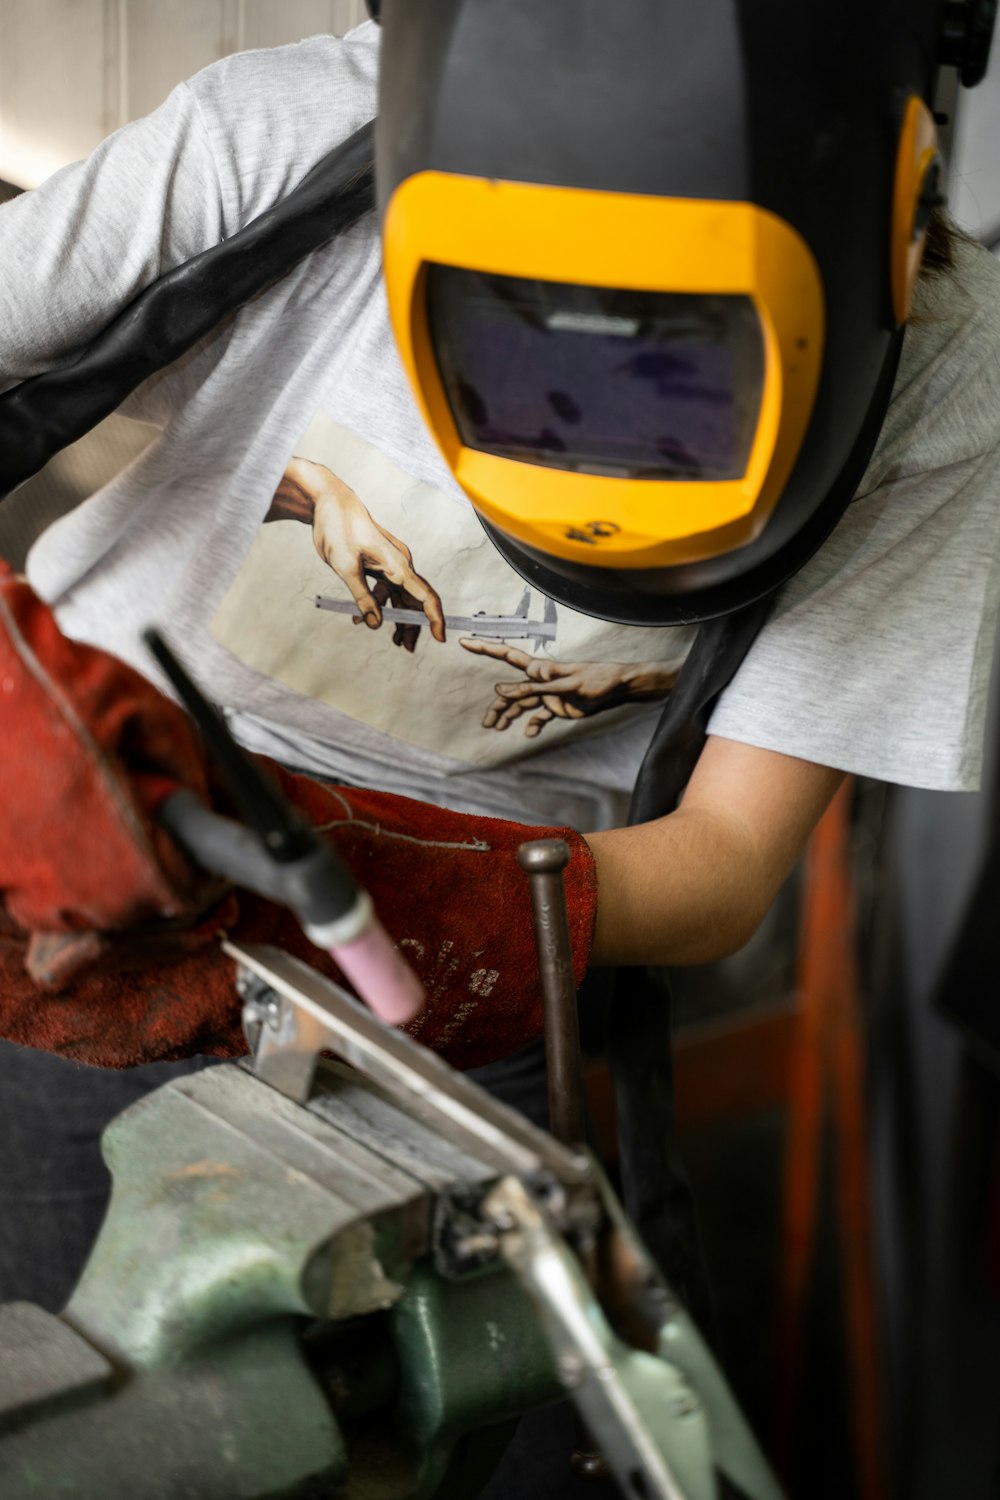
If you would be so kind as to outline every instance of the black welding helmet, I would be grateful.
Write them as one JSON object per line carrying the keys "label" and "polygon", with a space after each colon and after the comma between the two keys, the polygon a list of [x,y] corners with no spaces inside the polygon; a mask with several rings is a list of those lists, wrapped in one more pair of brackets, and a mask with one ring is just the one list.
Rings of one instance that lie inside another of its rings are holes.
{"label": "black welding helmet", "polygon": [[381,0],[383,36],[376,162],[389,310],[405,367],[430,430],[499,549],[522,575],[555,599],[595,616],[631,623],[675,623],[720,615],[762,596],[797,570],[831,530],[856,488],[884,418],[940,170],[931,105],[947,9],[936,0],[608,0]]}

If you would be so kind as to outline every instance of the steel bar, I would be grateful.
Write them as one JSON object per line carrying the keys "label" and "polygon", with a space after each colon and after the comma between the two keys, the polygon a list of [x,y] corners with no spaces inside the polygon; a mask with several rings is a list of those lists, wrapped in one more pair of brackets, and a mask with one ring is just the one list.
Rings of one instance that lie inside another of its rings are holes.
{"label": "steel bar", "polygon": [[556,1139],[566,1144],[580,1144],[585,1138],[582,1077],[575,979],[562,872],[570,860],[568,845],[561,839],[545,839],[522,844],[518,852],[519,863],[529,876],[543,1011],[549,1096],[550,1128]]}
{"label": "steel bar", "polygon": [[562,1184],[573,1185],[589,1181],[589,1160],[555,1141],[402,1032],[385,1026],[369,1009],[315,970],[279,949],[261,945],[245,946],[224,940],[221,947],[242,972],[263,982],[278,1000],[273,1016],[262,1024],[256,1050],[254,1074],[301,1103],[308,1096],[318,1053],[328,1049],[361,1071],[375,1084],[464,1150],[500,1170],[528,1174],[546,1169]]}

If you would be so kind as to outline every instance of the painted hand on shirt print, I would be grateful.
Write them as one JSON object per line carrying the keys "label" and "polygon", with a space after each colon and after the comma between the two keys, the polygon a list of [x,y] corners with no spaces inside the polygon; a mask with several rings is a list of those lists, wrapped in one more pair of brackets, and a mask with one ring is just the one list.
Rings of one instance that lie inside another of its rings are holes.
{"label": "painted hand on shirt print", "polygon": [[[446,642],[446,619],[439,593],[414,567],[411,548],[376,520],[352,488],[325,465],[296,456],[289,462],[264,521],[293,520],[310,525],[316,552],[346,586],[357,611],[352,621],[378,630],[385,622],[384,611],[388,607],[394,643],[413,653],[423,627],[411,618],[424,616],[435,642]],[[546,636],[550,650],[555,643],[555,611],[548,603],[544,621],[529,620],[529,590],[525,589],[516,613],[503,616],[483,615],[484,634],[463,635],[458,643],[470,655],[484,658],[484,668],[497,661],[523,674],[518,680],[494,682],[494,696],[481,721],[482,729],[504,731],[522,717],[524,737],[534,740],[550,722],[581,720],[624,704],[663,698],[673,688],[680,664],[653,661],[634,663],[579,661],[564,663],[546,655],[533,655],[507,642],[513,634]],[[322,606],[350,613],[351,603],[323,599]],[[465,631],[478,626],[478,614],[460,620]],[[407,610],[410,620],[393,619],[394,611]]]}
{"label": "painted hand on shirt print", "polygon": [[[353,620],[376,630],[383,624],[383,606],[421,610],[425,615],[434,641],[444,643],[446,633],[441,599],[432,585],[414,570],[411,549],[376,521],[352,489],[326,466],[297,457],[289,462],[264,521],[297,520],[311,525],[314,544],[321,558],[345,583],[359,609]],[[396,622],[393,631],[393,643],[413,653],[422,628],[418,625]]]}
{"label": "painted hand on shirt print", "polygon": [[494,683],[495,698],[482,719],[483,728],[504,731],[519,718],[529,714],[524,730],[525,738],[535,738],[554,719],[579,720],[630,702],[648,701],[664,697],[673,687],[681,666],[662,662],[626,663],[585,662],[563,663],[541,656],[533,656],[503,642],[462,637],[460,645],[473,654],[492,658],[524,673],[521,680]]}

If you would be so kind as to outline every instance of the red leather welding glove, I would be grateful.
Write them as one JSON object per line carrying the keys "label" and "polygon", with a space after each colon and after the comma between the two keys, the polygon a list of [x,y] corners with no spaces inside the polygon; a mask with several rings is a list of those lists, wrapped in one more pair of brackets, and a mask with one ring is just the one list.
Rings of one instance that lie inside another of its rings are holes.
{"label": "red leather welding glove", "polygon": [[[428,1002],[407,1030],[459,1068],[473,1067],[509,1055],[539,1034],[541,1022],[528,881],[516,860],[518,846],[529,837],[566,837],[573,856],[564,874],[577,980],[582,978],[591,944],[597,897],[593,861],[584,839],[569,829],[544,829],[454,813],[389,793],[328,787],[275,769],[286,794],[303,816],[328,835],[372,897],[380,918],[424,983]],[[57,992],[43,997],[19,969],[25,948],[16,933],[0,934],[0,973],[6,968],[0,1023],[8,1038],[101,1066],[124,1066],[199,1052],[231,1057],[244,1050],[232,964],[214,943],[150,969],[113,971],[116,945],[110,940],[104,965],[98,972],[84,973]],[[241,889],[237,908],[213,912],[202,925],[203,936],[223,929],[237,942],[276,944],[343,983],[334,961],[307,940],[289,911]]]}
{"label": "red leather welding glove", "polygon": [[[199,745],[186,717],[143,678],[104,653],[66,641],[24,581],[0,572],[0,693],[0,786],[6,788],[0,826],[0,881],[7,913],[0,925],[0,1035],[101,1066],[123,1066],[200,1051],[231,1056],[243,1050],[232,966],[211,939],[222,929],[241,942],[272,942],[339,978],[333,963],[310,944],[287,911],[246,892],[204,908],[218,893],[179,854],[155,823],[156,808],[180,784],[206,795],[208,779]],[[568,829],[541,829],[457,814],[388,794],[333,788],[271,768],[302,815],[330,837],[372,897],[381,920],[424,980],[429,1003],[409,1029],[459,1067],[473,1066],[506,1055],[536,1036],[541,1026],[527,879],[516,863],[516,850],[527,837],[565,836],[573,852],[566,884],[578,978],[587,964],[596,905],[596,880],[587,843]]]}
{"label": "red leather welding glove", "polygon": [[[88,934],[166,920],[184,920],[218,898],[220,885],[190,865],[155,819],[162,800],[183,785],[206,797],[210,794],[204,752],[190,719],[135,671],[103,652],[64,638],[49,607],[0,559],[0,892],[8,916],[54,955],[61,946],[48,937],[66,936],[65,973],[79,965],[73,953],[86,950]],[[58,980],[39,957],[36,978]]]}

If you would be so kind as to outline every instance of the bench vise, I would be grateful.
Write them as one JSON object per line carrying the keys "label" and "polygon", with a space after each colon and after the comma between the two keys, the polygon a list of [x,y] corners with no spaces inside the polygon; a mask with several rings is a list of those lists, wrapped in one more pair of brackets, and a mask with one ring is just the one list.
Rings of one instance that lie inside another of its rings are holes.
{"label": "bench vise", "polygon": [[521,1413],[571,1395],[604,1461],[630,1500],[712,1500],[722,1472],[751,1500],[780,1500],[781,1493],[705,1344],[636,1239],[593,1158],[532,1126],[404,1034],[387,1029],[346,992],[279,949],[231,947],[254,1052],[247,1064],[221,1065],[168,1084],[127,1109],[107,1130],[103,1147],[115,1182],[108,1216],[77,1290],[58,1318],[24,1302],[0,1306],[0,1493],[4,1500],[262,1500],[266,1497],[334,1497],[343,1500],[476,1500]]}

